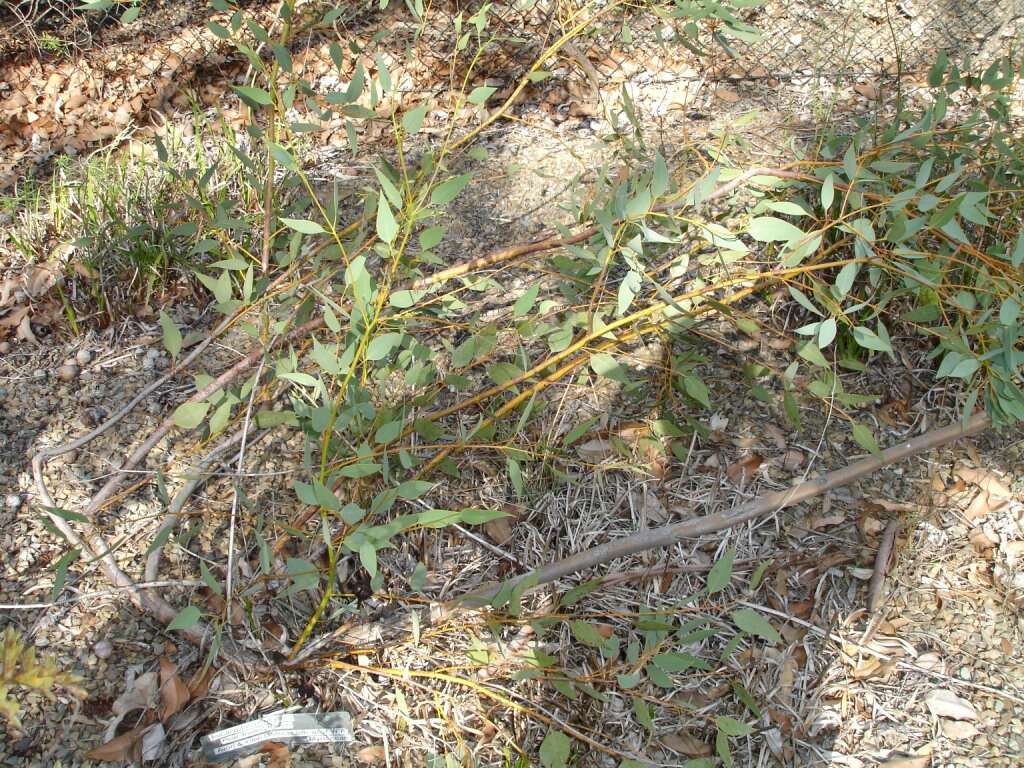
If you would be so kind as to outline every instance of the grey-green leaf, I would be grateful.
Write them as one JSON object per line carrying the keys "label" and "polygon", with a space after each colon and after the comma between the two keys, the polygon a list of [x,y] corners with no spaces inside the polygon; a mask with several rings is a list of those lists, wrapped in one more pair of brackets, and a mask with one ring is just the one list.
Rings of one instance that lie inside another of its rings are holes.
{"label": "grey-green leaf", "polygon": [[407,111],[402,118],[402,125],[407,134],[413,134],[418,132],[422,127],[427,110],[427,105],[424,104]]}
{"label": "grey-green leaf", "polygon": [[550,730],[540,745],[539,758],[544,768],[566,768],[571,750],[571,741],[562,731]]}
{"label": "grey-green leaf", "polygon": [[781,241],[787,242],[802,237],[804,233],[797,227],[790,223],[775,217],[758,217],[751,220],[748,226],[748,233],[756,240],[764,242]]}
{"label": "grey-green leaf", "polygon": [[232,86],[233,90],[248,104],[253,107],[266,106],[272,104],[273,100],[270,94],[266,91],[260,88],[247,86]]}
{"label": "grey-green leaf", "polygon": [[736,553],[736,548],[730,547],[724,552],[722,556],[714,565],[708,575],[707,584],[707,589],[709,594],[714,594],[721,591],[727,587],[731,579],[733,564]]}
{"label": "grey-green leaf", "polygon": [[184,429],[192,429],[198,426],[203,420],[210,407],[210,403],[206,402],[186,402],[179,406],[175,411],[172,417],[174,424]]}
{"label": "grey-green leaf", "polygon": [[400,345],[405,335],[399,332],[389,332],[374,337],[367,346],[366,353],[367,360],[376,361],[386,358],[392,351]]}
{"label": "grey-green leaf", "polygon": [[483,105],[487,100],[497,89],[491,86],[479,86],[474,88],[467,98],[469,102],[475,105]]}
{"label": "grey-green leaf", "polygon": [[773,644],[779,644],[782,639],[776,629],[759,613],[752,609],[745,608],[734,611],[731,615],[734,622],[738,628],[749,634],[758,636]]}
{"label": "grey-green leaf", "polygon": [[376,221],[376,231],[379,238],[390,245],[395,239],[398,233],[398,225],[384,194],[379,194],[378,199]]}
{"label": "grey-green leaf", "polygon": [[862,448],[875,455],[879,454],[879,449],[872,431],[866,426],[859,423],[854,423],[852,430],[852,435],[856,443]]}
{"label": "grey-green leaf", "polygon": [[830,173],[823,183],[821,190],[821,202],[823,210],[828,210],[831,206],[834,200],[835,190],[835,186],[834,174]]}
{"label": "grey-green leaf", "polygon": [[189,629],[199,621],[200,617],[200,611],[198,607],[190,605],[182,609],[167,626],[168,631]]}
{"label": "grey-green leaf", "polygon": [[313,221],[307,220],[282,217],[281,222],[290,229],[305,234],[320,234],[325,233],[324,228],[319,224]]}
{"label": "grey-green leaf", "polygon": [[818,329],[818,337],[817,341],[819,349],[827,347],[835,338],[837,331],[837,324],[835,319],[830,317],[820,323]]}
{"label": "grey-green leaf", "polygon": [[179,330],[171,318],[161,309],[159,320],[163,333],[163,340],[165,348],[174,360],[182,348],[182,336]]}
{"label": "grey-green leaf", "polygon": [[435,205],[445,205],[456,197],[468,183],[471,177],[470,174],[462,174],[451,178],[436,187],[431,194],[431,203]]}

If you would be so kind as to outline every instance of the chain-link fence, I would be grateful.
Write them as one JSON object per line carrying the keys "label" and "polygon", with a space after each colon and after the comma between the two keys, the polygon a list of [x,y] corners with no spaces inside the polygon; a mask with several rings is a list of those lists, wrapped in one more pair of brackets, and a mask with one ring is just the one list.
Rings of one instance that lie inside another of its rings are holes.
{"label": "chain-link fence", "polygon": [[799,0],[795,2],[771,2],[747,14],[747,20],[761,31],[760,41],[736,45],[732,69],[747,76],[783,78],[811,74],[839,79],[918,73],[930,67],[941,50],[954,62],[974,58],[989,59],[1007,49],[1024,27],[1024,0]]}
{"label": "chain-link fence", "polygon": [[[583,90],[644,78],[673,77],[712,83],[748,80],[767,88],[809,77],[840,83],[891,81],[901,75],[919,78],[942,50],[954,61],[990,60],[1020,42],[1024,23],[1024,0],[768,0],[764,5],[736,12],[739,19],[759,32],[757,39],[732,37],[721,20],[704,19],[691,46],[706,51],[700,56],[672,38],[686,28],[688,18],[670,18],[639,6],[606,14],[552,65],[561,75],[531,88],[530,97],[557,101],[559,77],[583,83]],[[77,0],[10,0],[0,9],[5,37],[0,38],[0,188],[9,186],[58,153],[87,151],[130,135],[137,127],[160,122],[176,112],[223,105],[232,96],[228,85],[243,81],[248,65],[244,56],[211,33],[205,22],[215,15],[206,0],[149,0],[137,21],[127,27],[116,23],[124,5],[101,13],[83,13]],[[332,62],[327,49],[334,39],[345,45],[346,66],[359,59],[373,75],[380,50],[394,65],[398,89],[418,99],[460,80],[471,56],[450,57],[459,37],[474,29],[473,16],[484,2],[459,0],[433,2],[425,20],[417,20],[402,1],[393,0],[383,13],[376,2],[338,4],[331,23],[312,26],[292,38],[293,53],[319,87],[334,87],[352,73],[336,69],[331,77],[321,75]],[[494,40],[476,61],[473,84],[494,84],[499,92],[525,73],[542,49],[579,18],[571,16],[581,5],[558,0],[511,0],[489,3],[487,33]],[[246,0],[247,16],[271,25],[277,5],[261,0]],[[299,6],[318,18],[328,6],[311,3]],[[229,13],[216,16],[225,24]]]}

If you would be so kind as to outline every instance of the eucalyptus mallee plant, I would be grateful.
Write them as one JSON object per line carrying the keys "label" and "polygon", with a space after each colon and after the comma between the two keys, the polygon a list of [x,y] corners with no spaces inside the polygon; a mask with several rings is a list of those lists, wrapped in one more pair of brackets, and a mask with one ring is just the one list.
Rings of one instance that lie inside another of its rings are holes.
{"label": "eucalyptus mallee plant", "polygon": [[[854,136],[828,136],[811,179],[788,182],[779,193],[787,199],[761,205],[787,214],[795,223],[772,216],[751,219],[750,235],[776,245],[782,266],[796,265],[825,245],[842,241],[852,247],[852,259],[829,275],[808,275],[786,287],[812,320],[796,332],[808,339],[798,353],[817,370],[808,386],[816,394],[834,393],[839,403],[856,406],[859,401],[844,394],[825,353],[834,348],[836,364],[848,370],[864,370],[865,356],[898,353],[890,328],[906,328],[932,346],[927,358],[936,361],[935,378],[963,381],[962,413],[965,419],[982,405],[998,427],[1012,425],[1024,418],[1024,392],[1020,385],[1024,352],[1020,348],[1024,237],[1019,224],[1024,163],[1010,110],[1013,89],[1022,73],[1021,62],[1005,56],[975,75],[966,74],[941,56],[928,75],[931,105],[919,112],[901,111],[891,125],[881,130],[867,120]],[[863,426],[853,434],[865,448],[877,449]]]}
{"label": "eucalyptus mallee plant", "polygon": [[[885,130],[868,123],[853,135],[825,137],[820,157],[801,159],[788,168],[750,172],[718,167],[683,186],[664,158],[646,147],[641,119],[625,88],[609,142],[616,142],[631,171],[623,178],[602,174],[594,200],[576,207],[576,229],[466,265],[441,265],[445,209],[459,194],[472,194],[473,162],[486,162],[486,153],[472,142],[528,84],[545,79],[542,56],[500,106],[493,86],[473,84],[474,65],[492,42],[489,4],[456,19],[453,56],[471,61],[454,90],[452,115],[473,107],[481,121],[458,138],[452,128],[437,148],[420,146],[427,104],[395,108],[397,90],[382,56],[335,42],[329,55],[349,82],[323,95],[295,71],[290,46],[299,29],[330,26],[344,9],[313,15],[286,0],[269,29],[220,0],[211,33],[235,47],[250,65],[251,78],[233,89],[251,113],[244,135],[228,136],[246,188],[259,205],[208,190],[212,169],[190,168],[182,174],[196,189],[186,203],[199,225],[181,232],[209,262],[196,273],[224,320],[254,340],[246,376],[194,374],[197,394],[174,411],[174,424],[210,438],[246,430],[296,429],[304,439],[303,474],[292,483],[296,497],[319,519],[327,568],[293,557],[276,573],[272,543],[256,524],[260,578],[235,594],[203,565],[200,572],[212,592],[251,603],[266,583],[286,578],[283,597],[306,591],[320,595],[289,655],[299,654],[336,598],[336,568],[341,555],[357,557],[378,590],[385,584],[379,556],[410,530],[492,521],[501,511],[441,508],[435,472],[458,477],[457,451],[488,450],[501,456],[512,492],[527,497],[546,471],[555,482],[571,477],[566,450],[598,427],[585,419],[558,440],[541,428],[542,442],[520,438],[548,407],[544,390],[573,376],[595,376],[617,384],[628,402],[643,402],[649,392],[621,352],[643,337],[662,333],[672,342],[666,368],[669,384],[657,397],[651,449],[686,456],[679,437],[708,431],[701,418],[715,405],[692,334],[704,313],[720,313],[744,333],[758,333],[763,324],[743,308],[745,299],[781,285],[806,314],[795,359],[782,371],[751,362],[742,369],[753,398],[778,407],[798,426],[800,394],[830,402],[850,420],[857,444],[877,453],[876,435],[854,412],[876,398],[846,390],[841,371],[863,371],[873,355],[897,355],[904,328],[923,335],[937,364],[936,377],[964,381],[964,417],[982,403],[997,424],[1015,423],[1024,413],[1020,381],[1021,160],[1009,129],[1009,94],[1020,67],[1007,59],[972,77],[940,60],[931,74],[934,102],[918,114],[903,113]],[[778,632],[754,610],[740,608],[715,626],[656,611],[637,618],[627,637],[607,636],[589,621],[570,620],[573,640],[619,666],[615,684],[630,697],[636,719],[654,735],[656,714],[643,687],[671,688],[674,676],[708,669],[713,637],[731,637],[715,649],[722,662],[746,639],[778,643]],[[360,121],[388,121],[394,151],[374,163],[374,176],[355,211],[337,190],[316,190],[301,160],[316,123],[342,117],[352,153],[359,152]],[[543,250],[554,252],[500,313],[483,317],[473,297],[510,291],[485,268]],[[707,213],[711,206],[746,184],[769,188],[733,230]],[[537,654],[522,677],[542,680],[566,696],[603,694]],[[741,38],[750,31],[718,3],[671,3],[671,12],[698,22],[712,12]],[[752,726],[728,716],[714,720],[719,757],[730,762],[728,739],[752,733]],[[566,765],[572,742],[555,727],[541,746],[542,763]],[[180,365],[189,341],[166,313],[160,318],[166,348]],[[702,598],[720,593],[730,581],[733,553],[729,550],[710,573]],[[517,614],[529,580],[497,591],[490,608]],[[202,619],[198,606],[188,606],[169,625],[187,631]],[[954,92],[976,101],[977,110],[964,118],[948,110]],[[543,53],[548,57],[587,25],[575,16],[571,28]],[[757,718],[757,705],[741,685],[734,696]],[[561,607],[572,607],[593,583],[562,597]],[[422,587],[423,566],[408,577],[412,590]],[[411,13],[420,21],[427,10],[413,2]],[[170,541],[167,526],[153,548]],[[533,618],[542,631],[554,620]]]}

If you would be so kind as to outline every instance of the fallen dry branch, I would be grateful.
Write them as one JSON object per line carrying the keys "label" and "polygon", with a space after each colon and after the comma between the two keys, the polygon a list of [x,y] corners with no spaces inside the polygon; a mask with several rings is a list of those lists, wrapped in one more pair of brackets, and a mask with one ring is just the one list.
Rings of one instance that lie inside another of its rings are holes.
{"label": "fallen dry branch", "polygon": [[871,617],[875,617],[881,607],[883,596],[883,584],[890,567],[896,535],[899,531],[901,526],[900,520],[894,519],[889,522],[885,530],[876,555],[872,577],[869,588],[868,610]]}
{"label": "fallen dry branch", "polygon": [[[776,512],[855,481],[893,463],[928,451],[967,436],[979,434],[992,425],[987,414],[979,413],[970,418],[966,423],[960,422],[931,431],[839,469],[809,480],[789,489],[766,494],[726,512],[718,513],[654,529],[649,529],[606,543],[537,569],[513,580],[513,586],[528,580],[538,586],[578,572],[647,550],[667,547],[685,539],[731,528],[760,516]],[[500,586],[490,586],[469,593],[451,602],[448,606],[477,607],[488,604],[499,591]]]}
{"label": "fallen dry branch", "polygon": [[[527,591],[568,576],[644,551],[672,546],[682,540],[728,529],[761,516],[774,513],[860,479],[886,466],[942,446],[967,436],[980,434],[992,426],[987,414],[977,413],[968,420],[936,429],[896,445],[842,468],[803,482],[789,489],[763,495],[731,510],[657,528],[644,530],[592,548],[514,578],[502,584],[489,584],[431,609],[429,617],[419,616],[420,626],[447,618],[463,610],[486,607],[502,589],[524,585]],[[413,623],[407,614],[397,620],[346,628],[325,638],[348,645],[366,645],[407,631]],[[314,648],[312,644],[294,662],[299,663],[310,656]],[[316,642],[316,648],[323,648],[326,642]]]}
{"label": "fallen dry branch", "polygon": [[[104,575],[113,586],[125,589],[136,606],[166,625],[179,613],[172,605],[151,590],[140,590],[118,564],[109,543],[102,535],[94,531],[81,537],[66,519],[60,515],[47,511],[48,517],[73,547],[78,549],[85,555],[98,561]],[[84,516],[91,520],[118,488],[129,471],[137,466],[174,426],[173,418],[169,415],[149,437],[132,452],[98,492],[92,496],[84,511]],[[200,402],[216,391],[225,387],[259,361],[267,350],[259,348],[237,362],[208,385],[195,393],[185,402]],[[37,491],[44,505],[51,508],[56,506],[46,486],[43,471],[46,460],[65,451],[65,446],[39,452],[32,460],[33,474]],[[276,341],[299,339],[324,323],[323,318],[316,318],[298,327]],[[207,627],[202,622],[181,631],[187,638],[198,643],[207,635]],[[137,395],[129,405],[137,403],[141,399]]]}

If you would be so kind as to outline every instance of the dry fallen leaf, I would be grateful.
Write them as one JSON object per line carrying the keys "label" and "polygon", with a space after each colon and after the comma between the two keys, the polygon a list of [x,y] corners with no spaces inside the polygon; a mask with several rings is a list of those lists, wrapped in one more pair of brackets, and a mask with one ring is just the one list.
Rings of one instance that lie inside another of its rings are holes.
{"label": "dry fallen leaf", "polygon": [[616,455],[616,451],[613,444],[609,440],[597,438],[588,441],[577,446],[576,450],[580,458],[590,461],[598,461]]}
{"label": "dry fallen leaf", "polygon": [[48,291],[58,280],[59,274],[56,269],[48,265],[34,267],[30,270],[25,277],[24,289],[30,298],[38,298]]}
{"label": "dry fallen leaf", "polygon": [[943,719],[941,722],[941,727],[944,735],[951,740],[957,740],[972,739],[980,735],[980,732],[972,723],[952,720]]}
{"label": "dry fallen leaf", "polygon": [[0,327],[16,327],[20,325],[29,312],[29,306],[22,306],[15,308],[0,318]]}
{"label": "dry fallen leaf", "polygon": [[496,546],[503,546],[509,542],[513,535],[513,527],[512,525],[514,518],[508,517],[501,517],[486,522],[483,526],[484,533]]}
{"label": "dry fallen leaf", "polygon": [[981,527],[975,527],[968,533],[968,538],[974,550],[980,554],[991,556],[992,552],[999,543],[998,539],[994,538]]}
{"label": "dry fallen leaf", "polygon": [[795,448],[790,448],[785,453],[782,460],[782,465],[785,470],[790,471],[794,471],[798,469],[803,465],[805,458],[803,451]]}
{"label": "dry fallen leaf", "polygon": [[726,103],[735,103],[739,101],[741,97],[736,91],[726,88],[720,87],[715,89],[714,93],[714,97]]}
{"label": "dry fallen leaf", "polygon": [[646,423],[638,422],[636,423],[630,423],[623,426],[617,432],[618,436],[627,442],[636,444],[640,439],[651,436],[651,427]]}
{"label": "dry fallen leaf", "polygon": [[747,456],[729,465],[726,469],[726,474],[733,483],[739,485],[744,485],[753,475],[756,470],[760,467],[764,460],[761,455],[755,453]]}
{"label": "dry fallen leaf", "polygon": [[929,692],[924,698],[924,702],[933,715],[958,720],[976,720],[978,716],[971,702],[960,697],[950,689],[936,689]]}
{"label": "dry fallen leaf", "polygon": [[1000,509],[1008,503],[1009,499],[1004,497],[1000,497],[989,494],[984,491],[980,491],[974,498],[968,506],[964,513],[965,518],[970,521],[981,519]]}
{"label": "dry fallen leaf", "polygon": [[383,745],[372,745],[360,749],[356,754],[356,758],[358,762],[366,764],[371,764],[384,759],[386,753]]}
{"label": "dry fallen leaf", "polygon": [[842,524],[846,519],[845,514],[838,510],[828,514],[815,514],[809,515],[806,519],[806,526],[810,529],[816,531]]}
{"label": "dry fallen leaf", "polygon": [[877,99],[878,95],[878,90],[872,84],[866,83],[858,83],[853,86],[856,92],[865,98],[872,101]]}
{"label": "dry fallen leaf", "polygon": [[271,742],[265,742],[260,748],[260,752],[271,756],[267,764],[267,768],[291,768],[292,762],[289,749],[286,744]]}
{"label": "dry fallen leaf", "polygon": [[872,541],[884,531],[887,523],[878,515],[885,511],[878,505],[867,501],[858,516],[857,525],[862,537],[865,541]]}
{"label": "dry fallen leaf", "polygon": [[145,733],[141,741],[141,758],[143,762],[157,760],[163,756],[167,735],[163,726],[161,723],[156,723]]}
{"label": "dry fallen leaf", "polygon": [[669,518],[669,514],[665,507],[656,494],[649,490],[645,490],[641,493],[631,492],[632,500],[635,508],[639,510],[648,523],[664,524]]}
{"label": "dry fallen leaf", "polygon": [[787,656],[780,670],[778,688],[778,700],[787,707],[792,706],[792,694],[798,670],[797,660],[791,656]]}
{"label": "dry fallen leaf", "polygon": [[86,755],[86,759],[111,762],[141,762],[142,739],[152,725],[138,727],[118,736],[103,744],[91,750]]}
{"label": "dry fallen leaf", "polygon": [[18,340],[27,341],[35,344],[39,343],[32,329],[30,319],[28,315],[25,315],[18,326],[16,333],[16,337]]}
{"label": "dry fallen leaf", "polygon": [[158,687],[157,683],[158,679],[157,672],[153,671],[138,676],[129,685],[128,689],[112,703],[112,711],[114,715],[123,715],[135,709],[147,709],[155,707]]}
{"label": "dry fallen leaf", "polygon": [[183,709],[190,699],[190,690],[178,674],[176,665],[165,655],[160,658],[160,692],[161,704],[159,714],[160,720],[164,722]]}
{"label": "dry fallen leaf", "polygon": [[217,671],[214,667],[206,667],[197,671],[190,680],[188,685],[191,699],[197,699],[205,697],[209,690],[210,685]]}
{"label": "dry fallen leaf", "polygon": [[931,755],[920,755],[916,756],[898,756],[890,758],[879,765],[879,768],[928,768],[931,759]]}
{"label": "dry fallen leaf", "polygon": [[764,426],[764,430],[766,434],[771,440],[777,449],[783,451],[787,449],[787,442],[785,432],[780,428],[773,424],[769,423]]}
{"label": "dry fallen leaf", "polygon": [[1013,494],[1010,490],[995,473],[989,470],[971,468],[962,466],[956,468],[956,475],[966,482],[978,487],[987,494],[1001,498],[1011,498]]}
{"label": "dry fallen leaf", "polygon": [[683,731],[677,733],[665,735],[659,738],[663,746],[677,753],[685,755],[694,758],[712,755],[712,747],[689,733]]}
{"label": "dry fallen leaf", "polygon": [[914,664],[926,670],[933,671],[945,674],[946,667],[944,662],[939,654],[935,652],[927,652],[918,656]]}

